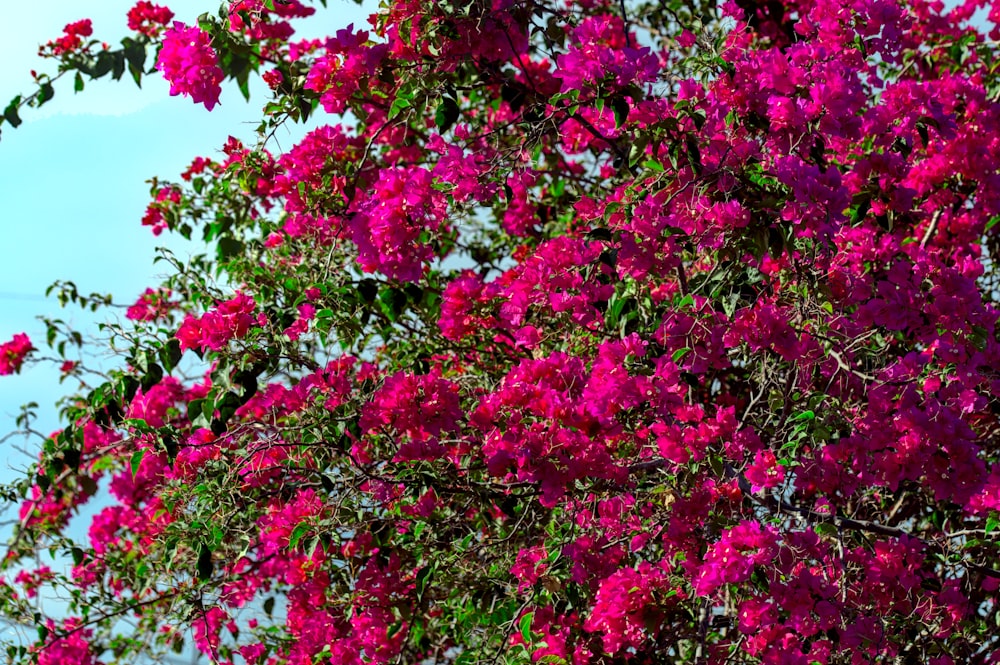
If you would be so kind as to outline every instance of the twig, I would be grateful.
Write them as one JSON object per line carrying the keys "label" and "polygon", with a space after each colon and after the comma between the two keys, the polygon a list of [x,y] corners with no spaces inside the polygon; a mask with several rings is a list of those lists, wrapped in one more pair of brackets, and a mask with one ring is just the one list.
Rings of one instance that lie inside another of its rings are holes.
{"label": "twig", "polygon": [[625,0],[620,0],[620,8],[622,17],[625,40],[627,48],[632,48],[632,46],[629,32],[627,14],[626,9]]}
{"label": "twig", "polygon": [[924,249],[936,231],[941,217],[943,213],[943,209],[938,208],[932,215],[931,221],[920,242],[920,248]]}

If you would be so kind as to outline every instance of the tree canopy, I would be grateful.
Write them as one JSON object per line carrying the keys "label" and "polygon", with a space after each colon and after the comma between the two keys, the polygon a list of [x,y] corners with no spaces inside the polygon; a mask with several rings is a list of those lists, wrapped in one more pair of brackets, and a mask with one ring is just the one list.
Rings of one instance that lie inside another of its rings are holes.
{"label": "tree canopy", "polygon": [[[16,424],[40,449],[37,465],[4,494],[21,505],[0,588],[0,615],[38,630],[6,650],[10,661],[48,665],[129,663],[194,646],[212,662],[238,665],[556,663],[964,664],[1000,662],[1000,347],[996,264],[1000,201],[1000,5],[985,2],[752,0],[384,0],[365,26],[344,26],[322,39],[298,40],[294,27],[318,9],[300,0],[237,0],[188,23],[144,0],[127,13],[132,34],[111,47],[82,19],[41,48],[51,67],[2,113],[6,130],[65,87],[83,91],[88,79],[161,77],[208,112],[259,76],[269,87],[255,141],[209,146],[177,177],[155,178],[142,226],[204,241],[204,253],[188,258],[159,254],[173,272],[103,328],[120,354],[117,369],[89,373],[84,337],[51,321],[45,341],[18,335],[0,345],[0,375],[54,358],[80,388],[62,401],[62,429],[40,436],[26,411]],[[54,289],[64,304],[99,309],[113,303],[63,282]],[[70,538],[66,526],[88,501],[100,505],[84,540]],[[293,123],[311,123],[303,139],[283,150],[273,135]]]}

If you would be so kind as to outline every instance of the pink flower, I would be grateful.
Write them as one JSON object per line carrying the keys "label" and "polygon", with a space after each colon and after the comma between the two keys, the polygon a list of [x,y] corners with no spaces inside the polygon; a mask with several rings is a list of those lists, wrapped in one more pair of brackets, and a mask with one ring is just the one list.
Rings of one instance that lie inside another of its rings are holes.
{"label": "pink flower", "polygon": [[77,35],[82,37],[91,36],[93,32],[91,19],[84,19],[68,24],[64,27],[64,32],[68,35]]}
{"label": "pink flower", "polygon": [[755,566],[765,564],[773,559],[777,551],[775,534],[769,529],[764,529],[758,523],[744,522],[728,530],[718,541],[711,546],[692,584],[696,594],[706,596],[725,584],[742,583],[749,578]]}
{"label": "pink flower", "polygon": [[678,45],[685,49],[690,48],[694,46],[696,42],[696,38],[692,32],[688,30],[684,30],[677,38]]}
{"label": "pink flower", "polygon": [[263,73],[262,78],[271,90],[277,90],[284,81],[284,75],[278,70],[273,70]]}
{"label": "pink flower", "polygon": [[432,460],[444,454],[445,450],[439,438],[443,434],[455,431],[463,415],[459,398],[459,390],[457,385],[436,375],[417,375],[401,372],[387,378],[370,403],[365,406],[360,423],[362,430],[369,435],[391,431],[396,433],[393,438],[400,446],[395,461]]}
{"label": "pink flower", "polygon": [[[47,622],[48,634],[48,640],[41,648],[33,647],[37,654],[37,664],[42,665],[64,665],[68,663],[73,663],[77,665],[92,665],[97,662],[88,641],[92,636],[92,631],[88,629],[81,629],[83,621],[75,616],[63,621],[62,626],[58,628],[50,618]],[[56,637],[60,634],[65,634],[65,637]]]}
{"label": "pink flower", "polygon": [[181,202],[181,191],[175,187],[166,187],[158,189],[155,201],[149,204],[141,221],[142,225],[152,227],[153,234],[157,236],[170,226],[164,216],[164,212],[168,210],[171,203],[178,204]]}
{"label": "pink flower", "polygon": [[422,239],[446,228],[446,201],[433,187],[434,177],[430,171],[419,167],[410,168],[385,170],[372,188],[369,199],[361,206],[361,210],[351,218],[350,226],[352,237],[358,249],[358,262],[365,272],[380,272],[395,280],[416,282],[436,255],[432,244]]}
{"label": "pink flower", "polygon": [[30,340],[25,333],[15,334],[12,340],[0,345],[0,376],[13,374],[18,372],[29,352],[34,350]]}
{"label": "pink flower", "polygon": [[180,22],[174,22],[174,26],[166,31],[156,65],[171,85],[170,95],[182,94],[191,96],[196,103],[203,103],[210,112],[219,101],[223,71],[219,68],[217,54],[211,46],[211,36],[196,26],[190,27]]}
{"label": "pink flower", "polygon": [[653,604],[654,592],[663,584],[659,571],[644,561],[638,569],[626,568],[619,569],[601,582],[590,615],[584,623],[584,630],[591,632],[601,632],[604,649],[611,655],[621,650],[638,647],[647,637],[647,607]]}
{"label": "pink flower", "polygon": [[48,566],[43,566],[33,570],[24,569],[19,572],[15,578],[15,583],[19,584],[25,589],[25,593],[28,598],[32,598],[36,597],[38,588],[44,583],[54,578],[54,574]]}
{"label": "pink flower", "polygon": [[177,303],[169,300],[171,293],[169,289],[154,290],[148,287],[134,304],[127,309],[126,318],[135,321],[154,321],[167,318],[172,310],[177,307]]}
{"label": "pink flower", "polygon": [[438,324],[444,336],[450,340],[458,340],[471,333],[478,327],[478,322],[472,311],[483,290],[483,281],[473,272],[467,270],[447,285],[442,297],[441,314]]}
{"label": "pink flower", "polygon": [[93,34],[91,19],[84,19],[68,24],[64,27],[64,35],[47,43],[40,51],[44,53],[46,48],[51,49],[51,54],[58,56],[79,49],[82,45],[82,38]]}
{"label": "pink flower", "polygon": [[193,176],[198,175],[216,167],[216,165],[212,160],[198,156],[193,159],[193,160],[186,170],[181,174],[181,178],[186,181],[191,181]]}
{"label": "pink flower", "polygon": [[202,347],[202,329],[198,318],[188,315],[177,331],[175,337],[179,340],[181,349],[198,348]]}
{"label": "pink flower", "polygon": [[169,21],[173,18],[174,14],[169,8],[163,6],[155,5],[147,0],[139,0],[133,8],[129,10],[127,15],[128,27],[132,30],[139,32],[150,37],[157,37]]}
{"label": "pink flower", "polygon": [[785,473],[784,467],[778,463],[774,453],[769,450],[757,452],[753,464],[747,468],[745,475],[751,484],[751,491],[756,492],[778,486],[784,481]]}
{"label": "pink flower", "polygon": [[299,318],[288,327],[284,331],[291,341],[297,341],[301,335],[308,331],[310,321],[315,317],[316,311],[315,307],[307,303],[302,303],[298,308]]}
{"label": "pink flower", "polygon": [[517,556],[515,564],[511,569],[511,574],[519,580],[518,593],[524,593],[532,587],[546,571],[548,567],[546,561],[548,554],[543,545],[520,550]]}
{"label": "pink flower", "polygon": [[761,625],[768,625],[773,623],[776,617],[774,605],[754,598],[751,598],[741,603],[739,607],[738,618],[738,629],[743,633],[748,635],[756,633],[760,629]]}
{"label": "pink flower", "polygon": [[226,346],[231,339],[244,337],[254,325],[263,325],[265,321],[262,314],[254,318],[252,313],[256,307],[256,303],[252,297],[238,292],[232,299],[219,304],[215,309],[205,313],[202,317],[198,318],[188,315],[176,333],[182,350],[190,348],[207,348],[217,351]]}

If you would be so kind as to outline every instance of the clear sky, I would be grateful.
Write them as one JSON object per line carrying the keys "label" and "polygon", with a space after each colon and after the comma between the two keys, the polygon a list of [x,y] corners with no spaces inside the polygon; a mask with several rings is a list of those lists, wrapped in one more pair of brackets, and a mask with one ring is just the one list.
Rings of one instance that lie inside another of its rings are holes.
{"label": "clear sky", "polygon": [[[132,302],[164,269],[152,263],[155,247],[169,241],[172,247],[184,247],[163,237],[156,238],[139,222],[149,198],[148,178],[155,176],[174,180],[196,155],[216,156],[229,134],[250,141],[268,95],[264,87],[254,88],[248,105],[233,85],[224,88],[220,105],[210,113],[186,97],[169,97],[167,85],[156,72],[144,79],[142,91],[130,80],[89,82],[82,93],[74,94],[71,79],[57,82],[55,98],[40,110],[25,109],[19,129],[3,125],[0,154],[0,343],[18,332],[27,332],[40,347],[45,328],[34,317],[40,313],[72,320],[85,330],[90,320],[78,310],[60,310],[57,303],[43,299],[45,289],[56,280],[73,280],[82,292],[113,293],[116,302]],[[18,93],[32,91],[29,70],[54,71],[53,63],[37,58],[38,45],[60,35],[65,24],[85,17],[94,19],[94,36],[114,44],[127,33],[125,14],[136,0],[37,0],[6,5],[0,28],[0,109]],[[57,370],[34,364],[18,376],[0,377],[0,435],[14,429],[14,418],[21,404],[34,400],[42,406],[39,429],[49,432],[58,426],[52,405],[61,394]],[[328,10],[316,3],[318,14],[300,25],[301,37],[330,34],[352,22],[363,24],[369,12],[346,0],[330,0]],[[160,0],[175,12],[175,19],[191,24],[199,14],[219,8],[216,0]],[[9,442],[1,449],[0,482],[10,478],[7,468],[24,466],[25,458],[12,450]],[[281,144],[287,149],[293,138],[287,137]]]}

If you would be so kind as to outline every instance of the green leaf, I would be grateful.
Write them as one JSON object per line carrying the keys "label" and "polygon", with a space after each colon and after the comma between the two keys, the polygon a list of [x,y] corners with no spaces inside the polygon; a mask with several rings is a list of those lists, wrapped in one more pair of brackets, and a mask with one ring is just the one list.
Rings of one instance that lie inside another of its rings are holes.
{"label": "green leaf", "polygon": [[624,98],[620,97],[615,97],[611,102],[616,124],[616,128],[620,128],[627,120],[630,110],[630,106]]}
{"label": "green leaf", "polygon": [[239,90],[246,101],[250,101],[249,77],[250,71],[247,67],[239,71],[235,77]]}
{"label": "green leaf", "polygon": [[108,51],[101,51],[93,62],[89,67],[81,66],[82,71],[87,74],[93,79],[101,78],[111,71],[114,65],[112,54]]}
{"label": "green leaf", "polygon": [[989,534],[997,529],[998,526],[1000,526],[1000,519],[996,513],[991,513],[987,519],[985,529],[986,534]]}
{"label": "green leaf", "polygon": [[855,196],[853,201],[854,205],[849,210],[850,217],[852,225],[856,225],[865,218],[871,207],[872,198],[870,193],[864,193]]}
{"label": "green leaf", "polygon": [[45,103],[54,97],[54,88],[49,82],[41,84],[38,96],[38,104],[39,106]]}
{"label": "green leaf", "polygon": [[685,138],[685,144],[688,160],[692,167],[696,175],[700,176],[703,170],[701,159],[700,151],[697,140],[694,135],[688,134]]}
{"label": "green leaf", "polygon": [[390,109],[387,119],[392,120],[400,114],[405,109],[410,107],[411,105],[410,101],[401,97],[397,97],[394,101]]}
{"label": "green leaf", "polygon": [[839,533],[839,529],[835,525],[828,523],[818,523],[813,526],[814,532],[822,536],[835,536]]}
{"label": "green leaf", "polygon": [[227,391],[218,398],[214,404],[214,409],[219,412],[220,419],[225,420],[229,419],[241,405],[239,395],[232,391]]}
{"label": "green leaf", "polygon": [[598,227],[593,229],[586,234],[586,238],[590,240],[609,242],[613,240],[612,232],[606,228]]}
{"label": "green leaf", "polygon": [[677,363],[688,354],[693,350],[689,347],[685,347],[677,350],[673,352],[672,357],[673,362]]}
{"label": "green leaf", "polygon": [[555,654],[547,654],[536,661],[537,665],[561,665],[567,662],[565,659]]}
{"label": "green leaf", "polygon": [[467,650],[461,652],[455,660],[455,665],[471,665],[480,662],[475,653]]}
{"label": "green leaf", "polygon": [[304,536],[304,535],[310,531],[311,527],[310,523],[302,522],[295,527],[290,535],[289,542],[289,548],[294,549]]}
{"label": "green leaf", "polygon": [[147,391],[151,388],[159,383],[163,379],[164,373],[163,368],[157,363],[154,362],[149,364],[147,372],[141,379],[141,385],[144,391]]}
{"label": "green leaf", "polygon": [[170,371],[177,366],[182,356],[182,352],[180,348],[179,340],[172,338],[166,342],[160,350],[158,355],[166,371]]}
{"label": "green leaf", "polygon": [[220,260],[227,260],[233,257],[242,255],[245,247],[243,243],[231,237],[223,237],[219,239],[217,249],[217,255]]}
{"label": "green leaf", "polygon": [[141,79],[144,72],[145,61],[147,55],[145,45],[132,39],[127,38],[123,40],[124,48],[124,55],[128,65],[129,71],[133,78],[137,86],[141,87]]}
{"label": "green leaf", "polygon": [[420,569],[416,577],[416,586],[418,595],[423,596],[432,579],[436,569],[436,564],[432,563]]}
{"label": "green leaf", "polygon": [[928,128],[926,123],[922,121],[918,121],[916,124],[916,128],[923,144],[923,147],[926,148],[929,142],[929,133]]}
{"label": "green leaf", "polygon": [[11,102],[4,111],[3,116],[6,121],[14,128],[18,127],[22,122],[18,114],[19,104],[20,106],[21,97],[17,95]]}
{"label": "green leaf", "polygon": [[125,71],[126,66],[125,55],[123,51],[113,52],[112,63],[112,74],[113,80],[120,80]]}
{"label": "green leaf", "polygon": [[140,449],[133,453],[130,459],[130,467],[131,473],[133,478],[135,478],[145,454],[145,449]]}
{"label": "green leaf", "polygon": [[519,625],[520,633],[526,644],[531,642],[531,624],[532,626],[534,612],[529,612],[524,614],[519,621]]}
{"label": "green leaf", "polygon": [[384,315],[392,322],[396,322],[401,314],[405,311],[408,300],[404,291],[396,288],[389,287],[382,290],[379,296],[379,302],[380,308]]}
{"label": "green leaf", "polygon": [[196,419],[203,414],[203,405],[206,400],[200,399],[194,399],[189,402],[187,406],[187,415],[189,420],[193,422]]}
{"label": "green leaf", "polygon": [[211,550],[207,545],[202,544],[197,562],[197,575],[200,580],[204,581],[211,578],[214,567]]}
{"label": "green leaf", "polygon": [[441,101],[436,111],[435,118],[435,123],[440,133],[442,134],[452,127],[460,115],[460,110],[455,100],[447,97]]}

